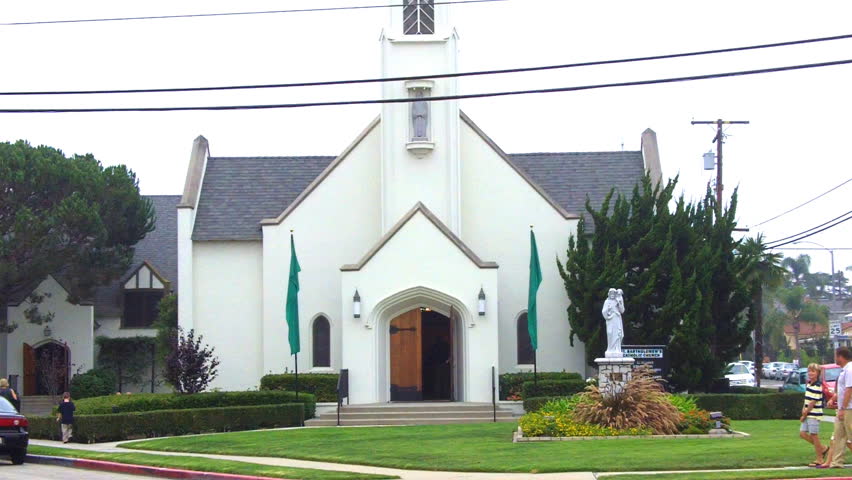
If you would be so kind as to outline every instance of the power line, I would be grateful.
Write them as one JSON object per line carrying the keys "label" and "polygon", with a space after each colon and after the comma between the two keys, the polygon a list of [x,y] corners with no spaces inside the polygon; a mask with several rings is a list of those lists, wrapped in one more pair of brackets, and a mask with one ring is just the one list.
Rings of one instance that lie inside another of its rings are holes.
{"label": "power line", "polygon": [[834,36],[823,37],[718,49],[647,56],[552,65],[504,69],[497,69],[467,72],[424,75],[415,76],[338,80],[328,81],[270,84],[194,87],[152,88],[97,90],[34,91],[0,92],[0,96],[57,95],[114,94],[191,92],[208,91],[235,90],[325,86],[417,80],[424,80],[500,74],[520,73],[594,66],[598,66],[670,59],[782,47],[848,39],[852,39],[852,33]]}
{"label": "power line", "polygon": [[774,246],[769,246],[770,249],[775,248],[794,243],[817,234],[837,226],[849,220],[852,220],[852,216],[850,216],[833,224],[816,231],[788,241]]}
{"label": "power line", "polygon": [[[386,4],[384,5],[374,5],[296,9],[261,11],[190,14],[126,17],[55,20],[0,23],[0,26],[12,26],[79,23],[148,20],[155,20],[185,18],[215,17],[295,13],[374,9],[383,8],[396,8],[408,6],[404,4]],[[434,2],[429,5],[469,4],[478,3],[502,2],[507,0],[446,0],[448,1]],[[418,2],[419,5],[427,2]]]}
{"label": "power line", "polygon": [[790,236],[782,238],[772,241],[766,242],[767,244],[776,243],[807,233],[811,231],[822,227],[852,213],[852,210],[851,210],[841,215],[821,224],[806,230]]}
{"label": "power line", "polygon": [[819,248],[813,247],[809,248],[787,247],[775,247],[775,249],[785,250],[798,251],[819,251],[832,250],[839,251],[852,250],[852,247],[827,248]]}
{"label": "power line", "polygon": [[280,104],[230,105],[202,106],[94,108],[56,108],[0,109],[0,113],[82,113],[195,111],[255,110],[315,107],[407,103],[422,101],[440,101],[481,98],[580,91],[624,87],[674,83],[782,72],[841,65],[852,64],[852,59],[741,71],[646,80],[541,89],[536,89],[468,94],[428,97],[334,101]]}
{"label": "power line", "polygon": [[771,218],[763,221],[752,226],[753,227],[757,227],[781,217],[782,216],[792,212],[822,197],[845,185],[850,182],[852,182],[852,177],[842,183],[815,197],[801,204]]}

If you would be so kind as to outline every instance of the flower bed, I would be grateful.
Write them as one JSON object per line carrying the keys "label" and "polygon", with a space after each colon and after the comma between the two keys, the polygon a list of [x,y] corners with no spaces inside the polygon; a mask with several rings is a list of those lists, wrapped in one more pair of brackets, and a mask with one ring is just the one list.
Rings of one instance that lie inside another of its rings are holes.
{"label": "flower bed", "polygon": [[[537,411],[528,412],[520,419],[515,441],[531,441],[535,439],[561,440],[567,439],[627,437],[631,438],[660,437],[696,438],[733,438],[740,435],[730,434],[730,422],[727,418],[713,419],[708,411],[699,408],[696,397],[666,394],[646,371],[636,371],[632,379],[617,390],[603,390],[592,384],[584,392],[570,397],[554,398],[540,405]],[[721,428],[716,429],[718,420]]]}

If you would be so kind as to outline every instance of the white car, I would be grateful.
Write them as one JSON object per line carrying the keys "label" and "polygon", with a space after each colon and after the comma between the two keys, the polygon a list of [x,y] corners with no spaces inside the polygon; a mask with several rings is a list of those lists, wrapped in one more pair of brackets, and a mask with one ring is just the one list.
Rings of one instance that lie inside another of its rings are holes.
{"label": "white car", "polygon": [[753,361],[752,361],[742,360],[744,361],[735,362],[745,365],[753,376],[755,373],[755,365]]}
{"label": "white car", "polygon": [[768,378],[770,379],[774,378],[779,367],[783,365],[783,362],[772,362],[764,364],[763,373],[764,378]]}
{"label": "white car", "polygon": [[733,363],[728,365],[725,377],[729,380],[730,386],[744,386],[755,387],[755,379],[753,374],[749,371],[748,367],[740,363]]}

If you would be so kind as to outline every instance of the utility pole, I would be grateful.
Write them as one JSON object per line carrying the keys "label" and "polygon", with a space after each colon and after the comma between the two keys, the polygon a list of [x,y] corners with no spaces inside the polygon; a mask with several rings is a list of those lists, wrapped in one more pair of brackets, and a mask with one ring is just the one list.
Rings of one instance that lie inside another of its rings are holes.
{"label": "utility pole", "polygon": [[732,124],[749,124],[749,121],[727,121],[720,119],[713,121],[692,121],[691,125],[704,124],[717,125],[717,130],[716,135],[713,140],[716,144],[717,148],[716,161],[717,178],[716,179],[716,192],[717,206],[720,212],[722,211],[723,199],[723,185],[722,181],[723,177],[723,146],[724,140],[723,125]]}

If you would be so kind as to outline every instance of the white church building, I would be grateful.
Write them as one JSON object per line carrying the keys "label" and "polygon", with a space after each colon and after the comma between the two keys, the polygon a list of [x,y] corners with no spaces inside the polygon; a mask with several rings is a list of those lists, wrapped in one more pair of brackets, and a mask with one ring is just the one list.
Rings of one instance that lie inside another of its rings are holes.
{"label": "white church building", "polygon": [[[597,204],[614,187],[627,194],[646,171],[660,177],[659,155],[654,131],[643,132],[641,151],[507,154],[461,111],[458,101],[427,101],[428,97],[460,95],[456,78],[382,82],[383,99],[412,98],[412,103],[384,103],[378,116],[337,156],[297,157],[211,157],[205,137],[195,139],[184,190],[177,212],[179,325],[197,330],[222,360],[214,387],[231,390],[257,388],[262,375],[295,370],[294,357],[290,355],[285,312],[292,231],[301,268],[299,301],[301,342],[298,371],[318,373],[348,369],[351,403],[416,400],[491,401],[492,366],[499,373],[529,371],[535,354],[539,371],[586,371],[583,344],[569,345],[568,301],[555,261],[563,257],[588,197]],[[382,77],[405,77],[458,71],[458,36],[449,21],[450,6],[422,3],[392,10],[390,22],[381,36]],[[544,279],[538,292],[539,351],[531,352],[526,327],[530,225],[534,226]]]}

